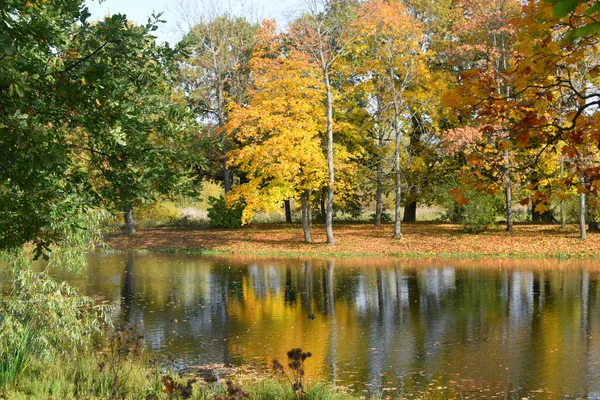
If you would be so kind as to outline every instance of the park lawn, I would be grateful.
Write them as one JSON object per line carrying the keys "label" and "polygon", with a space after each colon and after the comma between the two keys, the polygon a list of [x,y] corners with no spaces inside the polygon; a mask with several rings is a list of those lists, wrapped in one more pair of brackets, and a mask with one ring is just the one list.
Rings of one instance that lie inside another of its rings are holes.
{"label": "park lawn", "polygon": [[512,233],[506,232],[500,227],[480,234],[465,233],[459,225],[432,223],[403,224],[403,238],[392,239],[392,225],[375,228],[365,223],[341,223],[334,225],[336,245],[326,245],[323,225],[313,225],[314,244],[304,243],[301,227],[297,224],[257,224],[234,230],[170,227],[141,229],[133,236],[128,237],[121,233],[111,233],[105,239],[109,247],[115,250],[182,251],[199,251],[238,254],[262,254],[300,256],[332,256],[445,257],[459,258],[484,257],[502,257],[527,258],[532,257],[595,258],[600,256],[600,234],[589,233],[587,241],[579,239],[575,225],[562,232],[557,225],[516,225]]}

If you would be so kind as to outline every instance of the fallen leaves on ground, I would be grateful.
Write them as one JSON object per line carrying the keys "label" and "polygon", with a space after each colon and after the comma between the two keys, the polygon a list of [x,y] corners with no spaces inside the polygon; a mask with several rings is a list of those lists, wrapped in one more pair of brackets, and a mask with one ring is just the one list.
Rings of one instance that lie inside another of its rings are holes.
{"label": "fallen leaves on ground", "polygon": [[334,226],[336,245],[327,245],[323,225],[313,226],[314,244],[304,243],[302,230],[298,225],[276,224],[253,225],[236,230],[165,228],[142,229],[130,237],[120,234],[109,235],[105,240],[111,248],[119,250],[139,249],[158,250],[203,249],[220,252],[247,254],[285,253],[303,255],[359,256],[364,255],[379,255],[383,256],[459,254],[489,256],[547,256],[568,255],[578,257],[592,257],[600,254],[600,234],[589,234],[587,240],[580,240],[576,230],[560,231],[553,225],[517,225],[512,233],[497,230],[476,234],[465,234],[458,225],[430,223],[403,224],[403,238],[392,239],[393,225],[374,228],[369,224],[352,224],[339,224]]}

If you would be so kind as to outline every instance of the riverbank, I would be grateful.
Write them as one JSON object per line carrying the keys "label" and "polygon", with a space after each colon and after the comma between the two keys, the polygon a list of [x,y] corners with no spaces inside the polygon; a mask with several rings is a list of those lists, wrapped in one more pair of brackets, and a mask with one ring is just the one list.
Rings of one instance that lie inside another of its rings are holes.
{"label": "riverbank", "polygon": [[[66,360],[58,358],[50,363],[32,360],[15,382],[4,387],[0,386],[0,399],[14,400],[37,399],[125,399],[129,400],[140,399],[160,400],[175,399],[188,399],[225,400],[229,399],[284,400],[298,399],[292,388],[292,384],[283,378],[277,378],[272,374],[260,373],[242,368],[229,368],[229,372],[217,378],[212,371],[204,367],[189,370],[184,373],[170,372],[151,358],[149,363],[147,357],[135,358],[121,355],[109,358],[86,352],[73,359]],[[305,398],[325,400],[351,400],[366,399],[347,392],[328,383],[305,383]],[[374,400],[384,397],[369,397]]]}
{"label": "riverbank", "polygon": [[347,223],[334,225],[334,232],[337,243],[331,246],[326,243],[323,225],[314,225],[313,230],[314,244],[304,243],[301,227],[297,224],[258,224],[235,230],[172,227],[139,229],[134,236],[126,236],[122,233],[107,234],[106,243],[110,248],[118,251],[143,250],[154,252],[181,252],[215,254],[239,254],[320,257],[360,257],[459,258],[572,258],[588,259],[600,257],[600,234],[590,233],[587,240],[580,240],[574,225],[563,231],[557,225],[516,225],[513,232],[507,232],[499,228],[477,234],[465,233],[459,225],[435,223],[404,224],[402,239],[392,239],[392,225],[375,228],[371,224]]}

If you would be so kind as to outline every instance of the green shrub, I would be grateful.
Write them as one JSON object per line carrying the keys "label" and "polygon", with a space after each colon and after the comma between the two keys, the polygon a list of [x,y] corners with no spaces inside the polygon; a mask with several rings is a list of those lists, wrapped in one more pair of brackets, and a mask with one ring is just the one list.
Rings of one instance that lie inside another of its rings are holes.
{"label": "green shrub", "polygon": [[504,210],[504,205],[501,197],[479,192],[471,192],[467,194],[469,202],[463,206],[459,216],[459,222],[467,232],[472,232],[476,233],[484,231],[491,225],[495,224],[497,218]]}
{"label": "green shrub", "polygon": [[220,198],[210,197],[209,200],[208,217],[210,221],[210,226],[217,228],[235,229],[242,226],[242,215],[243,207],[239,205],[228,207],[222,195]]}
{"label": "green shrub", "polygon": [[[381,216],[381,222],[384,223],[390,223],[394,222],[394,219],[392,215],[387,210],[383,210]],[[371,213],[370,216],[370,220],[371,222],[375,222],[376,217],[376,213]]]}
{"label": "green shrub", "polygon": [[447,221],[460,224],[465,231],[475,233],[484,231],[490,226],[497,222],[497,218],[505,212],[504,198],[500,195],[491,195],[486,193],[474,191],[467,191],[464,195],[470,201],[462,206],[459,206],[452,198],[445,202],[445,211],[441,218],[442,221]]}

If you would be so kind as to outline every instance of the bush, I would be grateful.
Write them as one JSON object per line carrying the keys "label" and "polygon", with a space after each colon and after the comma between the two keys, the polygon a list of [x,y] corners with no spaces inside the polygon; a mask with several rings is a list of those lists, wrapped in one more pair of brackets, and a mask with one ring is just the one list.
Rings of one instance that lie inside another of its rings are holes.
{"label": "bush", "polygon": [[[394,218],[387,210],[383,210],[381,216],[381,222],[384,223],[390,223],[394,222]],[[370,220],[371,222],[375,222],[376,217],[376,213],[372,213],[371,215],[370,213]]]}
{"label": "bush", "polygon": [[239,205],[231,207],[227,206],[223,196],[219,197],[220,198],[210,197],[209,200],[208,217],[210,221],[210,226],[217,228],[235,229],[242,226],[242,215],[243,207]]}
{"label": "bush", "polygon": [[467,194],[470,201],[462,207],[462,212],[460,213],[459,222],[467,232],[472,232],[476,233],[484,231],[491,225],[496,224],[496,219],[504,210],[504,205],[501,197],[479,192],[472,192]]}
{"label": "bush", "polygon": [[504,213],[505,209],[504,201],[502,195],[488,195],[490,194],[474,191],[467,191],[464,196],[470,201],[466,204],[460,207],[452,198],[448,200],[445,205],[446,209],[441,219],[444,221],[448,221],[461,224],[465,231],[476,233],[484,231],[490,226],[497,222],[497,217]]}

